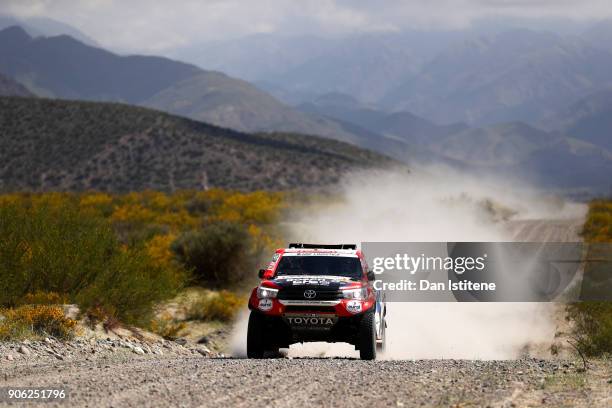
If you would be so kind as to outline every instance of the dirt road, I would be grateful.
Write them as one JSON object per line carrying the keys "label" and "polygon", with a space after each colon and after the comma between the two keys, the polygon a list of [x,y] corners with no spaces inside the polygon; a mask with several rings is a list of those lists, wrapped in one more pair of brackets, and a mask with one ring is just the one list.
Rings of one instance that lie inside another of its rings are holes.
{"label": "dirt road", "polygon": [[515,241],[522,242],[581,242],[580,233],[585,220],[581,218],[573,218],[571,219],[545,220],[521,220],[508,222],[507,227]]}

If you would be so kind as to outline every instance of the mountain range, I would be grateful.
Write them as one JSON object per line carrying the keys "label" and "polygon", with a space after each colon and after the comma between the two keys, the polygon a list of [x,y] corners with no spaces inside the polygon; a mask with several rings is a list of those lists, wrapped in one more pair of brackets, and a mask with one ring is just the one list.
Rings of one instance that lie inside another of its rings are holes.
{"label": "mountain range", "polygon": [[610,144],[612,133],[612,92],[599,92],[576,104],[559,110],[547,125],[543,124],[539,127],[520,121],[505,122],[473,128],[461,122],[447,125],[439,125],[406,111],[388,113],[359,102],[353,96],[335,93],[324,95],[311,102],[300,105],[301,109],[319,114],[327,114],[339,120],[357,123],[362,127],[404,146],[399,155],[410,163],[432,164],[440,163],[471,172],[504,175],[509,175],[546,189],[564,190],[579,193],[607,192],[612,178],[612,151]]}
{"label": "mountain range", "polygon": [[[283,51],[288,45],[265,35],[255,36],[246,42],[264,44],[264,54],[280,57],[275,83],[267,82],[266,88],[300,103],[292,107],[247,81],[163,57],[118,55],[83,43],[67,35],[34,38],[18,26],[0,31],[0,72],[38,96],[66,99],[121,102],[153,108],[241,132],[297,132],[307,135],[320,135],[379,152],[410,164],[441,163],[469,171],[505,174],[509,173],[547,188],[592,192],[607,191],[612,168],[610,138],[612,102],[608,88],[612,70],[612,54],[586,39],[530,30],[501,31],[477,37],[449,32],[419,42],[415,33],[361,35],[358,40],[334,40],[328,44],[306,37],[299,39],[318,57],[309,60],[303,50]],[[234,62],[255,55],[243,51],[238,40]],[[253,76],[267,69],[255,63]]]}
{"label": "mountain range", "polygon": [[85,44],[67,35],[48,37],[32,37],[21,27],[13,26],[0,31],[0,72],[15,79],[39,96],[68,99],[123,102],[155,108],[224,127],[245,131],[285,131],[306,133],[333,137],[342,140],[351,140],[354,136],[340,125],[324,118],[312,117],[283,104],[268,94],[248,83],[214,71],[205,71],[193,65],[155,56],[121,56],[102,49]]}
{"label": "mountain range", "polygon": [[591,46],[579,38],[565,38],[552,33],[516,30],[488,37],[482,37],[466,41],[442,53],[424,66],[421,72],[398,86],[383,98],[382,105],[395,110],[407,110],[442,123],[462,121],[472,124],[486,124],[517,120],[533,122],[592,92],[612,84],[612,53]]}
{"label": "mountain range", "polygon": [[426,30],[409,30],[398,32],[375,32],[328,38],[306,35],[285,37],[272,33],[197,45],[174,51],[173,56],[226,72],[254,83],[285,102],[296,105],[308,103],[330,93],[347,94],[366,104],[388,112],[407,111],[440,124],[462,122],[476,126],[512,121],[525,121],[533,124],[576,101],[612,83],[612,21],[608,20],[589,25],[553,24],[497,21],[452,31]]}

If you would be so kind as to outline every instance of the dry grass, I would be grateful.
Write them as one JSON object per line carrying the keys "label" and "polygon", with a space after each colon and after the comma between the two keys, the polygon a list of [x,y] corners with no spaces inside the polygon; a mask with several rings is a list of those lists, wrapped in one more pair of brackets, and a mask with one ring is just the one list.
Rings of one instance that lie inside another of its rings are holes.
{"label": "dry grass", "polygon": [[210,291],[201,295],[199,299],[192,303],[187,310],[186,316],[188,320],[197,320],[210,321],[214,320],[225,321],[232,321],[240,309],[246,306],[246,301],[232,292],[223,290],[218,292]]}

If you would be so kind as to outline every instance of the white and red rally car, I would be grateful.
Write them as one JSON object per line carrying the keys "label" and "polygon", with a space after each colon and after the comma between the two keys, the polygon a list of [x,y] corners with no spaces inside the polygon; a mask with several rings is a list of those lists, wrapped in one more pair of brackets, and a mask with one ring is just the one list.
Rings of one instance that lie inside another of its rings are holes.
{"label": "white and red rally car", "polygon": [[295,343],[316,341],[349,343],[359,350],[361,359],[375,359],[377,351],[385,350],[386,306],[381,293],[375,290],[371,282],[375,280],[374,272],[369,271],[364,255],[354,244],[324,245],[308,244],[290,244],[289,248],[277,250],[267,268],[259,271],[261,282],[252,292],[249,301],[250,314],[247,338],[247,354],[249,358],[263,358],[268,352],[277,353],[279,348],[286,348]]}

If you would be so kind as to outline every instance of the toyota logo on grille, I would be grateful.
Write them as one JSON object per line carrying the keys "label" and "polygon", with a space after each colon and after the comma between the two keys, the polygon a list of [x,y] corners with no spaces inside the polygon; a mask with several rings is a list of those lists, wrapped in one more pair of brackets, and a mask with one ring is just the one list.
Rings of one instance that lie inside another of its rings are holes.
{"label": "toyota logo on grille", "polygon": [[316,291],[312,290],[306,290],[304,293],[304,297],[307,299],[312,299],[316,297]]}

